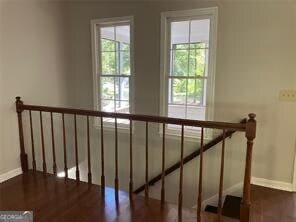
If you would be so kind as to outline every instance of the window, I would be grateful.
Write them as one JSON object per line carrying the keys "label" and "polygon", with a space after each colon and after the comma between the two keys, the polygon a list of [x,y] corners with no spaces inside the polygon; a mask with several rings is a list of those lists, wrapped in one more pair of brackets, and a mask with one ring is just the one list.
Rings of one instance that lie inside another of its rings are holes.
{"label": "window", "polygon": [[[93,53],[94,73],[94,80],[95,84],[94,96],[96,109],[107,112],[113,112],[128,113],[132,112],[132,95],[131,90],[133,74],[132,53],[133,46],[132,41],[132,18],[128,17],[129,18],[117,18],[98,20],[92,20]],[[110,122],[115,120],[107,118],[103,121]],[[117,120],[123,124],[129,122],[124,120]]]}
{"label": "window", "polygon": [[[199,120],[210,120],[213,116],[214,77],[215,50],[216,34],[216,20],[217,12],[216,8],[201,9],[162,13],[162,35],[161,88],[161,103],[162,115],[179,118]],[[185,127],[185,134],[188,136],[198,135],[198,129],[190,127]],[[168,125],[169,134],[179,131],[179,127],[174,125]]]}

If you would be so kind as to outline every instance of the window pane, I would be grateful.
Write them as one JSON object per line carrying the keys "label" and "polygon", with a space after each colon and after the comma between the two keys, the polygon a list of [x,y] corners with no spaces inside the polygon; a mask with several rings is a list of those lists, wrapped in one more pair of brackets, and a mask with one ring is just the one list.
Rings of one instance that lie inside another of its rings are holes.
{"label": "window pane", "polygon": [[104,99],[114,100],[115,96],[114,98],[115,93],[114,92],[114,78],[112,77],[101,77],[101,98]]}
{"label": "window pane", "polygon": [[186,49],[189,49],[189,45],[192,45],[190,44],[184,44],[178,43],[180,44],[175,44],[173,45],[173,49],[179,50],[177,49],[184,49],[182,50]]}
{"label": "window pane", "polygon": [[[168,56],[170,61],[168,65],[169,69],[168,90],[168,116],[173,117],[204,120],[206,117],[206,86],[208,67],[208,62],[210,38],[210,19],[197,19],[196,17],[189,18],[183,17],[188,20],[170,22],[168,33],[170,43],[169,54]],[[186,128],[187,131],[190,128]],[[168,127],[171,128],[170,124]]]}
{"label": "window pane", "polygon": [[184,43],[189,43],[189,21],[180,21],[176,22],[172,22],[171,25],[171,46],[175,44]]}
{"label": "window pane", "polygon": [[193,43],[190,43],[190,49],[208,49],[208,44],[201,42],[197,42]]}
{"label": "window pane", "polygon": [[101,103],[102,111],[108,112],[112,112],[116,111],[114,109],[114,100],[101,100]]}
{"label": "window pane", "polygon": [[101,38],[101,51],[114,52],[115,50],[115,42],[116,41],[112,40]]}
{"label": "window pane", "polygon": [[189,75],[192,76],[204,76],[206,64],[205,65],[206,59],[205,61],[206,51],[208,49],[199,49],[195,48],[197,49],[190,49],[189,52],[190,56],[189,57]]}
{"label": "window pane", "polygon": [[103,52],[102,51],[101,56],[102,74],[106,75],[109,74],[113,75],[116,74],[116,52]]}
{"label": "window pane", "polygon": [[129,25],[126,25],[122,26],[116,26],[116,31],[115,29],[116,35],[116,41],[124,43],[130,44],[130,27]]}
{"label": "window pane", "polygon": [[184,105],[178,104],[180,105],[176,104],[169,104],[168,109],[168,115],[169,117],[180,118],[184,118],[182,119],[186,118],[185,116],[186,110],[186,106]]}
{"label": "window pane", "polygon": [[200,79],[188,79],[187,94],[187,104],[190,105],[201,106],[203,103],[203,94],[204,84],[203,86],[204,80]]}
{"label": "window pane", "polygon": [[130,84],[130,77],[108,77],[108,75],[131,75],[130,46],[130,25],[112,25],[108,27],[100,27],[99,32],[100,36],[99,40],[100,44],[100,49],[98,61],[98,69],[100,77],[101,94],[99,98],[101,99],[101,107],[103,111],[112,112],[121,112],[128,113],[130,108],[129,100],[130,96],[130,92],[129,88]]}
{"label": "window pane", "polygon": [[120,50],[123,51],[130,51],[130,44],[126,43],[121,43],[120,46]]}
{"label": "window pane", "polygon": [[[205,120],[206,116],[205,117],[206,111],[206,107],[202,106],[194,106],[188,105],[187,108],[187,117],[186,117],[187,119],[200,120]],[[195,129],[197,128],[193,128],[189,127],[187,128]]]}
{"label": "window pane", "polygon": [[116,95],[116,100],[129,100],[129,77],[116,77]]}
{"label": "window pane", "polygon": [[115,40],[115,33],[114,35],[115,28],[114,26],[111,26],[107,27],[101,27],[100,30],[100,35],[101,39],[104,38],[104,39]]}
{"label": "window pane", "polygon": [[120,51],[120,74],[122,74],[129,75],[130,73],[130,51]]}
{"label": "window pane", "polygon": [[170,84],[169,99],[170,97],[169,103],[174,104],[185,104],[186,102],[186,79],[170,79]]}
{"label": "window pane", "polygon": [[187,50],[173,50],[172,53],[173,53],[172,58],[172,70],[171,75],[180,76],[187,76],[188,74],[188,59],[189,51]]}
{"label": "window pane", "polygon": [[202,42],[209,43],[210,25],[210,19],[205,19],[201,20],[192,20],[190,26],[191,33],[190,31],[190,42]]}
{"label": "window pane", "polygon": [[129,113],[129,101],[116,101],[116,112],[123,113]]}

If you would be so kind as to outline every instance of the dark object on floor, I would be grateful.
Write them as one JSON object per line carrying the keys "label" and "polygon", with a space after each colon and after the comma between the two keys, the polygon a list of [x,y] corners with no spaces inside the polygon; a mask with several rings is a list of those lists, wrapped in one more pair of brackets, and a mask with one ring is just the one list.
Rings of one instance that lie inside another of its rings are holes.
{"label": "dark object on floor", "polygon": [[[223,206],[222,215],[233,218],[238,219],[240,219],[240,204],[242,199],[243,198],[234,196],[228,195],[225,198]],[[206,213],[207,212],[216,213],[218,212],[218,207],[207,205],[205,208]]]}

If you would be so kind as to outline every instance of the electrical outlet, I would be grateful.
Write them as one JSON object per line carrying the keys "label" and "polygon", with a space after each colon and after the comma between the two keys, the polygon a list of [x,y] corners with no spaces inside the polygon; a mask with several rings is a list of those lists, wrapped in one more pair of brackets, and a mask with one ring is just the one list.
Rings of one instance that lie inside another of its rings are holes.
{"label": "electrical outlet", "polygon": [[282,101],[291,101],[296,102],[296,90],[281,90],[279,96],[279,100]]}

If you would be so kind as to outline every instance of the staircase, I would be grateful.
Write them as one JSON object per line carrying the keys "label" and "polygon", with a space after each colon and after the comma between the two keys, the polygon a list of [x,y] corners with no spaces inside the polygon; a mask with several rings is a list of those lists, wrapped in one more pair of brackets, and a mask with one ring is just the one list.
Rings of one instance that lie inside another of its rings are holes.
{"label": "staircase", "polygon": [[[238,197],[230,195],[226,195],[223,205],[222,210],[222,215],[227,217],[236,219],[240,220],[240,206],[242,199],[241,197]],[[221,134],[206,144],[204,145],[203,152],[204,152],[212,148],[216,145],[223,141],[223,138],[231,138],[232,136],[236,131],[234,130],[230,130],[226,131],[225,135]],[[196,158],[201,155],[201,151],[199,147],[198,149],[193,152],[185,157],[183,160],[183,164],[185,164]],[[166,176],[170,174],[179,169],[181,165],[181,161],[179,161],[174,164],[166,169],[164,174]],[[148,186],[152,186],[156,183],[162,179],[162,173],[161,173],[149,180],[148,185]],[[208,204],[205,208],[206,212],[218,214],[218,207],[209,205]],[[143,185],[137,188],[133,193],[138,194],[145,190],[146,184],[143,184]],[[239,122],[243,124],[247,122],[247,119],[243,119]]]}
{"label": "staircase", "polygon": [[[226,135],[221,134],[206,144],[205,144],[203,148],[203,152],[204,152],[212,148],[216,145],[223,141],[223,139],[229,138],[233,137],[231,136],[237,131],[233,130],[227,130],[225,134]],[[201,152],[200,148],[197,149],[197,150],[186,156],[183,160],[183,164],[186,164],[199,156]],[[170,174],[179,169],[181,165],[181,161],[179,161],[177,162],[165,170],[165,176],[169,175]],[[152,186],[156,183],[161,180],[162,176],[162,173],[161,173],[149,180],[148,185],[148,186]],[[144,185],[140,186],[135,190],[134,191],[135,194],[138,194],[145,190],[145,188],[146,184],[142,184]],[[241,124],[245,124],[247,121],[247,119],[245,118],[240,121]]]}

